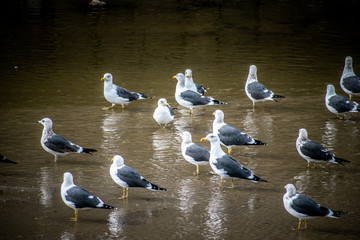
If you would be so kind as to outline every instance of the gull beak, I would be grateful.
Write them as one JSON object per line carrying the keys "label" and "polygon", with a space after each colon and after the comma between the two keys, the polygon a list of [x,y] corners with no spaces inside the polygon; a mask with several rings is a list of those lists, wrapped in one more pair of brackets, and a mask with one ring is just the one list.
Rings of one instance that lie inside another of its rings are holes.
{"label": "gull beak", "polygon": [[182,138],[182,134],[179,134],[179,137]]}
{"label": "gull beak", "polygon": [[174,79],[176,79],[176,76],[171,77]]}
{"label": "gull beak", "polygon": [[105,78],[103,77],[102,76],[101,81],[105,81]]}
{"label": "gull beak", "polygon": [[170,106],[167,102],[165,105],[169,107],[170,107]]}
{"label": "gull beak", "polygon": [[286,186],[284,186],[284,189],[286,189]]}
{"label": "gull beak", "polygon": [[111,160],[113,163],[114,159],[114,158],[112,158]]}
{"label": "gull beak", "polygon": [[215,112],[213,112],[212,115],[215,116]]}
{"label": "gull beak", "polygon": [[201,141],[202,142],[207,140],[207,138],[201,138],[200,142]]}
{"label": "gull beak", "polygon": [[188,75],[186,77],[190,78],[192,76]]}

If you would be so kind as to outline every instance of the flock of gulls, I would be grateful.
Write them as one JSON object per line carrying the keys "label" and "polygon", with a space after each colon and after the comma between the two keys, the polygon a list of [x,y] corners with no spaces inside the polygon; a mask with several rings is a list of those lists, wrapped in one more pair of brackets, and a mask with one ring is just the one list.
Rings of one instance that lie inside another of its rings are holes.
{"label": "flock of gulls", "polygon": [[[195,175],[199,174],[199,165],[210,164],[214,173],[220,176],[220,189],[222,189],[224,178],[230,178],[233,187],[233,179],[238,178],[258,182],[266,182],[268,181],[257,176],[249,169],[244,166],[231,155],[233,146],[252,145],[266,145],[266,143],[256,139],[237,128],[224,122],[224,112],[220,110],[214,111],[213,132],[200,140],[210,142],[210,150],[194,143],[190,132],[185,131],[180,134],[182,140],[181,147],[181,152],[185,160],[192,164],[197,165]],[[356,102],[349,100],[354,96],[360,96],[360,78],[355,75],[352,66],[352,59],[349,55],[345,60],[345,64],[340,83],[341,88],[348,94],[349,98],[336,94],[334,85],[329,84],[327,88],[325,102],[329,111],[335,114],[340,118],[347,112],[359,112],[359,106]],[[298,230],[301,226],[301,221],[305,219],[305,230],[307,227],[307,219],[318,217],[329,217],[336,218],[342,214],[348,214],[343,211],[334,211],[324,207],[308,197],[296,193],[294,185],[288,183],[285,187],[286,191],[283,197],[283,203],[285,208],[290,214],[299,219]],[[227,104],[227,103],[204,95],[209,90],[202,85],[194,83],[191,69],[186,69],[185,74],[179,73],[173,77],[177,82],[175,94],[175,98],[178,104],[190,110],[190,114],[194,114],[194,108],[201,106]],[[75,210],[75,217],[70,220],[77,221],[79,209],[92,208],[117,209],[117,208],[106,204],[98,197],[93,195],[88,191],[74,184],[73,177],[70,172],[64,172],[63,181],[61,188],[61,197],[65,204]],[[123,188],[123,194],[120,199],[128,198],[129,188],[145,188],[151,190],[159,190],[166,191],[166,189],[158,186],[145,179],[138,171],[124,164],[123,156],[117,155],[112,158],[112,163],[110,167],[110,175],[114,182]],[[91,154],[97,150],[85,148],[72,142],[54,132],[52,119],[45,118],[37,122],[44,126],[41,139],[41,146],[48,152],[54,156],[56,162],[59,156],[64,156],[71,153],[82,153]],[[306,129],[302,128],[296,141],[296,148],[300,156],[307,160],[309,166],[310,162],[319,162],[342,163],[350,161],[339,158],[319,144],[309,139]],[[144,93],[132,92],[113,83],[113,76],[107,72],[101,79],[104,83],[104,96],[111,106],[104,109],[111,109],[118,105],[123,107],[133,101],[150,98]],[[285,96],[276,95],[257,80],[257,69],[255,65],[251,65],[245,87],[246,95],[251,99],[254,107],[256,102],[274,101]],[[160,126],[168,124],[174,120],[174,112],[165,98],[158,99],[158,105],[153,114],[153,118]],[[221,145],[227,147],[227,154],[223,151]]]}

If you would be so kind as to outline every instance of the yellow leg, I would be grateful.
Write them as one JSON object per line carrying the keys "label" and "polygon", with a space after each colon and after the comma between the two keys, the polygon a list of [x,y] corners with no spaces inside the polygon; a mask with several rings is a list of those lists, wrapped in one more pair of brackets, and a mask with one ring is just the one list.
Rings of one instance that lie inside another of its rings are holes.
{"label": "yellow leg", "polygon": [[123,193],[122,197],[121,197],[117,199],[122,199],[126,198],[126,188],[123,188]]}
{"label": "yellow leg", "polygon": [[234,187],[233,178],[231,179],[232,187],[233,189]]}
{"label": "yellow leg", "polygon": [[352,96],[350,95],[349,95],[349,99],[350,101]]}
{"label": "yellow leg", "polygon": [[221,179],[220,185],[220,189],[222,189],[223,181],[225,180]]}
{"label": "yellow leg", "polygon": [[129,190],[129,188],[126,188],[126,198],[128,198]]}
{"label": "yellow leg", "polygon": [[232,149],[230,146],[228,149],[228,155],[231,155]]}
{"label": "yellow leg", "polygon": [[122,105],[122,109],[125,109],[125,105],[123,103]]}
{"label": "yellow leg", "polygon": [[75,221],[76,223],[77,219],[79,210],[77,209],[75,210],[75,214],[74,218],[71,218],[70,221]]}
{"label": "yellow leg", "polygon": [[305,229],[307,229],[307,220],[304,220],[305,224]]}
{"label": "yellow leg", "polygon": [[299,218],[298,230],[300,230],[301,224],[301,220]]}
{"label": "yellow leg", "polygon": [[253,109],[255,106],[255,102],[253,102]]}
{"label": "yellow leg", "polygon": [[114,108],[115,106],[115,104],[113,104],[109,107],[104,107],[103,110],[109,110]]}
{"label": "yellow leg", "polygon": [[196,175],[199,175],[199,165],[196,165],[197,169],[196,167]]}

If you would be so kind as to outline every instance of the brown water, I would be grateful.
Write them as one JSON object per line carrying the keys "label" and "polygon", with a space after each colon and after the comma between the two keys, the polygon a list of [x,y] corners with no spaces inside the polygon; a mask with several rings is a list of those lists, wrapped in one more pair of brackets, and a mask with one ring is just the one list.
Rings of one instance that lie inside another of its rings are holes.
{"label": "brown water", "polygon": [[[324,102],[326,84],[333,83],[338,94],[345,95],[340,88],[339,83],[345,56],[352,55],[356,72],[360,74],[359,26],[355,24],[359,5],[344,6],[347,1],[320,4],[316,1],[287,2],[283,1],[250,1],[225,3],[218,1],[142,1],[119,3],[108,1],[109,6],[101,9],[88,8],[87,1],[34,1],[12,1],[1,8],[0,121],[0,152],[19,164],[0,164],[0,213],[1,239],[297,239],[359,239],[360,158],[359,114],[348,115],[345,120],[339,120],[326,109]],[[179,133],[185,130],[192,132],[194,142],[209,148],[209,142],[200,143],[200,139],[212,130],[212,114],[218,107],[213,106],[196,109],[194,118],[175,102],[174,95],[176,82],[170,77],[187,68],[192,68],[195,82],[202,83],[209,87],[208,95],[229,103],[220,107],[225,112],[225,122],[238,127],[261,141],[267,142],[268,146],[238,147],[233,149],[233,156],[270,183],[254,183],[243,180],[235,180],[235,189],[227,179],[223,191],[219,190],[219,177],[211,172],[210,166],[200,166],[200,176],[194,176],[195,167],[184,160],[181,154]],[[339,219],[318,219],[310,221],[308,230],[297,232],[297,220],[286,212],[282,203],[283,185],[292,183],[303,193],[332,209],[351,212]],[[64,171],[73,172],[75,184],[86,188],[106,202],[119,208],[113,211],[93,209],[80,212],[78,223],[69,222],[74,212],[61,201],[60,187]],[[123,190],[113,182],[109,174],[110,160],[116,153],[122,155],[128,165],[133,167],[154,183],[166,188],[168,192],[154,192],[143,189],[130,189],[129,200],[117,200]],[[55,132],[83,146],[98,149],[94,155],[71,155],[61,158],[55,163],[52,156],[41,148],[40,141],[42,126],[35,122],[45,117],[53,118]],[[298,129],[304,127],[308,130],[310,139],[321,143],[338,156],[352,161],[347,165],[321,164],[307,168],[307,162],[299,156],[295,147]],[[111,105],[103,98],[103,85],[99,80],[105,72],[113,73],[115,83],[134,91],[144,92],[154,98],[131,103],[123,110],[103,111],[103,107]],[[243,89],[250,64],[257,64],[259,80],[278,94],[287,96],[277,103],[258,104],[254,110]],[[166,128],[159,128],[151,116],[160,97],[165,97],[172,106],[177,108],[174,122]]]}

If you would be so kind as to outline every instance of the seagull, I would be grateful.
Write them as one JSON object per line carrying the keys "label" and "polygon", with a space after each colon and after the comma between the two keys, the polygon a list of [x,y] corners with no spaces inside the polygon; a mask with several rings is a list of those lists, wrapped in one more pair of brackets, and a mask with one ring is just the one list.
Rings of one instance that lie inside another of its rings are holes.
{"label": "seagull", "polygon": [[175,119],[174,118],[174,112],[170,105],[168,104],[166,99],[164,98],[162,98],[158,100],[158,105],[153,114],[153,117],[157,123],[161,126],[163,124],[164,124],[166,128],[166,125]]}
{"label": "seagull", "polygon": [[91,154],[91,152],[95,152],[98,150],[88,148],[84,148],[68,140],[63,137],[56,134],[54,132],[52,128],[53,124],[52,120],[49,118],[44,118],[41,120],[37,122],[41,124],[44,126],[42,133],[41,141],[41,145],[45,151],[49,152],[49,153],[54,155],[55,159],[55,163],[57,160],[59,155],[60,156],[64,156],[71,153],[84,153]]}
{"label": "seagull", "polygon": [[116,183],[122,187],[123,187],[123,196],[118,199],[123,199],[128,198],[129,187],[130,188],[134,188],[138,187],[142,188],[146,188],[153,191],[157,190],[168,191],[164,188],[162,188],[154,184],[153,184],[147,180],[138,172],[134,169],[124,164],[124,159],[119,155],[115,155],[112,159],[113,162],[110,168],[110,174],[115,183]]}
{"label": "seagull", "polygon": [[352,97],[353,96],[360,96],[360,77],[356,76],[353,69],[353,61],[351,56],[347,56],[345,59],[345,64],[342,75],[340,81],[340,86],[342,87],[343,91],[347,93],[349,96],[350,101]]}
{"label": "seagull", "polygon": [[190,69],[186,69],[185,72],[185,87],[189,89],[190,90],[197,92],[202,95],[204,95],[207,90],[207,89],[204,88],[204,86],[196,83],[194,83],[192,75],[192,70]]}
{"label": "seagull", "polygon": [[79,209],[95,208],[112,209],[116,209],[118,208],[105,204],[99,197],[95,196],[88,191],[74,184],[73,179],[73,175],[69,172],[64,172],[64,178],[63,182],[61,186],[61,196],[64,203],[69,207],[75,210],[75,217],[70,219],[73,221],[77,221]]}
{"label": "seagull", "polygon": [[337,218],[341,215],[348,214],[348,212],[340,211],[334,211],[324,207],[319,204],[312,199],[302,195],[296,193],[296,189],[293,184],[287,184],[284,188],[286,189],[286,193],[283,196],[283,203],[286,210],[293,216],[299,219],[298,230],[300,230],[301,224],[301,220],[305,219],[305,229],[307,229],[307,219],[319,217],[324,217]]}
{"label": "seagull", "polygon": [[330,84],[327,85],[327,90],[326,94],[325,99],[326,106],[329,111],[337,115],[338,118],[344,117],[344,114],[348,112],[359,112],[360,108],[358,103],[355,102],[350,100],[346,97],[339,95],[336,94],[334,85]]}
{"label": "seagull", "polygon": [[0,162],[5,163],[17,164],[18,163],[9,159],[5,156],[1,154],[0,155]]}
{"label": "seagull", "polygon": [[205,165],[209,163],[210,153],[210,151],[204,147],[196,144],[192,142],[192,137],[189,131],[184,131],[180,136],[182,139],[181,149],[183,157],[190,163],[196,165],[196,175],[200,174],[199,173],[199,165]]}
{"label": "seagull", "polygon": [[237,128],[227,124],[224,121],[224,115],[223,111],[219,110],[217,110],[212,114],[216,117],[215,118],[213,122],[213,133],[219,136],[221,144],[227,147],[228,149],[228,153],[230,156],[232,149],[233,146],[248,145],[267,145],[267,143],[262,142],[253,138],[249,135],[248,135]]}
{"label": "seagull", "polygon": [[272,101],[278,102],[275,98],[286,98],[283,96],[279,95],[275,95],[272,91],[268,89],[262,84],[258,82],[257,75],[257,69],[255,65],[251,65],[249,69],[249,72],[247,80],[245,86],[245,91],[247,95],[253,102],[253,107],[255,106],[255,102],[259,102]]}
{"label": "seagull", "polygon": [[309,139],[308,138],[308,134],[306,129],[302,128],[300,129],[299,130],[299,135],[296,141],[296,148],[301,157],[308,161],[308,168],[311,161],[312,162],[325,162],[338,163],[342,164],[342,162],[350,162],[350,161],[336,157],[333,153],[327,150],[321,145]]}
{"label": "seagull", "polygon": [[209,141],[211,145],[210,156],[209,162],[212,169],[217,174],[221,177],[220,190],[222,187],[224,178],[232,178],[232,187],[234,187],[233,182],[233,178],[237,178],[246,179],[255,182],[267,182],[267,180],[255,176],[253,172],[249,169],[243,166],[234,158],[226,154],[222,149],[220,145],[220,139],[216,134],[212,133],[206,136],[206,137],[201,139],[201,141],[205,141],[205,140]]}
{"label": "seagull", "polygon": [[104,109],[108,110],[114,108],[116,104],[117,105],[121,104],[122,105],[122,109],[124,109],[124,105],[129,103],[134,100],[145,99],[149,98],[146,94],[142,93],[132,92],[126,89],[113,84],[113,78],[112,74],[108,73],[106,73],[100,81],[104,81],[104,95],[107,101],[111,103],[113,105]]}
{"label": "seagull", "polygon": [[173,79],[177,79],[178,82],[176,87],[175,98],[176,100],[180,105],[190,109],[190,112],[193,116],[193,108],[199,106],[210,105],[227,104],[227,103],[217,100],[216,100],[211,97],[206,97],[194,91],[190,90],[185,87],[185,78],[184,74],[180,73],[179,73],[175,76],[173,76]]}

